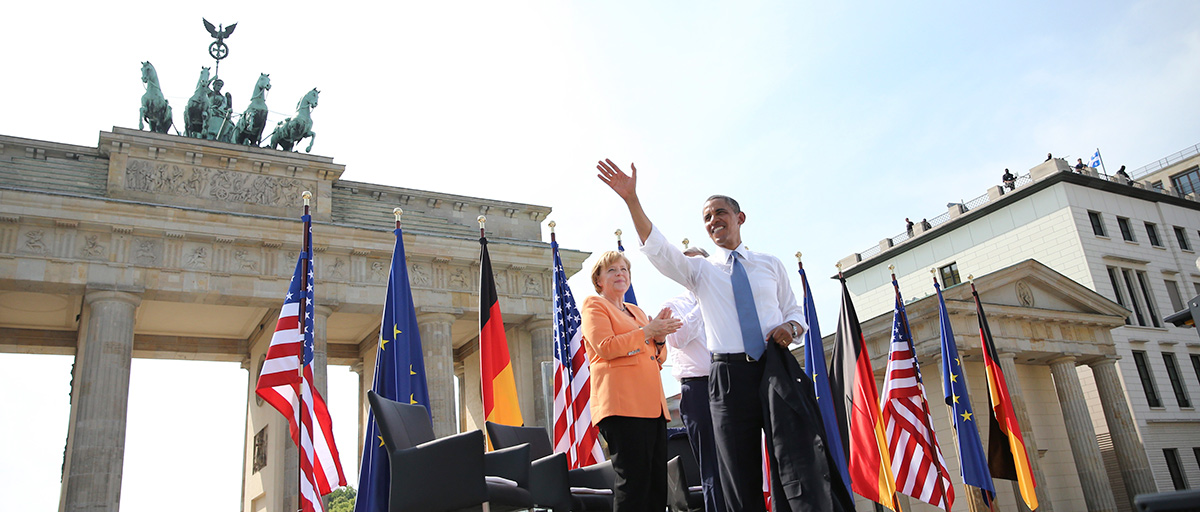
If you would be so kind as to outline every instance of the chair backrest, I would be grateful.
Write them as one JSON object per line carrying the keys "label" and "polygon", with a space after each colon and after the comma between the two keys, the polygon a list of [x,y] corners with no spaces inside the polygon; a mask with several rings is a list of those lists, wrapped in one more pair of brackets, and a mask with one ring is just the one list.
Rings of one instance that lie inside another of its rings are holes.
{"label": "chair backrest", "polygon": [[667,456],[668,460],[679,457],[686,481],[688,486],[700,485],[701,481],[699,465],[691,449],[688,436],[684,433],[669,437],[667,443]]}
{"label": "chair backrest", "polygon": [[385,443],[391,450],[406,449],[435,439],[429,412],[424,406],[405,404],[382,397],[373,391],[368,391],[368,399],[375,419],[379,426],[380,433]]}
{"label": "chair backrest", "polygon": [[485,426],[494,448],[498,449],[511,447],[526,443],[530,445],[530,455],[532,460],[536,460],[551,454],[553,450],[549,440],[548,434],[543,427],[521,427],[499,424],[488,421]]}

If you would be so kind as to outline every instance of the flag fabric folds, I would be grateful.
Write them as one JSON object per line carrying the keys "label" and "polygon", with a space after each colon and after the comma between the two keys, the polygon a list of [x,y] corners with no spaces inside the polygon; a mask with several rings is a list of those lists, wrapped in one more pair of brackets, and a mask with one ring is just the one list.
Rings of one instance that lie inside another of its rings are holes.
{"label": "flag fabric folds", "polygon": [[1022,432],[1013,408],[1013,404],[1007,388],[1005,377],[1000,365],[995,347],[979,297],[972,283],[972,294],[976,304],[979,327],[989,391],[989,401],[991,409],[988,460],[990,472],[993,477],[1017,481],[1023,498],[1031,510],[1036,509],[1038,505],[1031,465],[1024,442]]}
{"label": "flag fabric folds", "polygon": [[[421,342],[407,269],[402,229],[397,228],[394,232],[396,238],[382,317],[372,390],[383,397],[404,403],[424,405],[429,410],[430,404]],[[374,419],[373,411],[369,411],[360,464],[359,485],[355,506],[355,512],[387,512],[391,475],[389,457]]]}
{"label": "flag fabric folds", "polygon": [[479,344],[480,348],[482,389],[485,419],[500,424],[516,426],[524,426],[519,407],[515,381],[498,298],[495,287],[494,276],[487,248],[487,239],[481,236],[480,240],[481,248],[480,330]]}
{"label": "flag fabric folds", "polygon": [[[623,300],[628,303],[632,304],[637,305],[636,295],[635,294],[631,283],[625,294]],[[619,237],[617,243],[619,252],[624,253],[625,251]]]}
{"label": "flag fabric folds", "polygon": [[941,340],[941,369],[945,402],[951,413],[957,438],[961,475],[965,484],[980,488],[986,503],[991,503],[995,496],[995,487],[988,468],[980,437],[976,419],[969,397],[966,376],[962,368],[953,331],[940,287],[935,279],[934,284],[938,299]]}
{"label": "flag fabric folds", "polygon": [[849,425],[842,435],[842,442],[847,451],[848,467],[853,491],[894,511],[895,485],[879,403],[879,399],[869,355],[846,283],[841,279],[842,299],[829,378],[831,387],[838,396],[833,405],[839,425]]}
{"label": "flag fabric folds", "polygon": [[311,240],[311,217],[307,214],[302,217],[305,231],[305,247],[301,253],[272,338],[256,387],[256,394],[276,409],[288,419],[290,435],[300,452],[300,509],[304,512],[319,512],[324,510],[320,497],[331,492],[334,488],[347,485],[334,441],[330,418],[325,402],[313,385],[313,280]]}
{"label": "flag fabric folds", "polygon": [[897,491],[945,510],[950,510],[954,497],[954,490],[933,428],[920,369],[916,356],[905,308],[894,275],[892,283],[896,289],[896,297],[889,357],[883,392],[882,414]]}
{"label": "flag fabric folds", "polygon": [[804,269],[800,267],[799,272],[801,277],[804,296],[804,313],[808,328],[804,334],[805,372],[812,377],[817,400],[826,434],[826,442],[831,453],[836,454],[834,460],[840,479],[846,490],[847,495],[851,495],[851,484],[842,433],[834,407],[834,403],[837,398],[831,391],[826,362],[815,306]]}
{"label": "flag fabric folds", "polygon": [[1097,149],[1090,161],[1090,167],[1095,168],[1100,168],[1102,162],[1099,149]]}
{"label": "flag fabric folds", "polygon": [[581,317],[568,284],[556,240],[552,239],[553,266],[554,348],[555,372],[554,376],[553,435],[554,451],[566,453],[569,470],[594,464],[604,459],[597,430],[591,421],[590,406],[590,374],[585,349],[582,343]]}

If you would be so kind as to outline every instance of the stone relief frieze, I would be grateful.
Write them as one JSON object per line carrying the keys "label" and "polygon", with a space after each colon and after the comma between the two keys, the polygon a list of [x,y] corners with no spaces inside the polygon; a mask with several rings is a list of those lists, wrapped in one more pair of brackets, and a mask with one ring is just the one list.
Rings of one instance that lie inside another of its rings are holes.
{"label": "stone relief frieze", "polygon": [[251,254],[249,250],[243,249],[235,249],[233,252],[233,259],[236,266],[236,270],[244,272],[259,272],[259,263],[255,257]]}
{"label": "stone relief frieze", "polygon": [[523,295],[542,295],[542,282],[540,276],[533,274],[526,274],[524,278],[524,284]]}
{"label": "stone relief frieze", "polygon": [[370,270],[368,278],[369,281],[378,283],[380,282],[384,282],[387,276],[387,264],[379,260],[370,262]]}
{"label": "stone relief frieze", "polygon": [[1023,281],[1018,281],[1016,284],[1016,293],[1019,303],[1023,306],[1032,308],[1035,304],[1034,294],[1028,285]]}
{"label": "stone relief frieze", "polygon": [[420,263],[412,263],[410,267],[410,274],[411,284],[415,286],[428,287],[432,284],[432,280],[429,268],[426,264]]}
{"label": "stone relief frieze", "polygon": [[158,264],[161,258],[161,245],[159,241],[154,239],[140,238],[135,238],[133,246],[132,263],[148,266],[153,266]]}
{"label": "stone relief frieze", "polygon": [[84,235],[84,242],[80,249],[80,256],[84,258],[93,259],[97,259],[101,258],[107,254],[106,246],[100,243],[99,235]]}
{"label": "stone relief frieze", "polygon": [[41,230],[32,230],[25,232],[24,243],[22,246],[22,251],[42,254],[46,253],[48,250],[45,231]]}
{"label": "stone relief frieze", "polygon": [[232,203],[277,207],[295,207],[301,204],[300,193],[307,189],[315,189],[314,185],[298,179],[259,175],[227,170],[130,159],[126,165],[125,188],[132,191],[214,200]]}
{"label": "stone relief frieze", "polygon": [[346,261],[339,257],[335,257],[333,264],[326,266],[327,275],[326,279],[332,279],[345,280],[347,276],[346,269],[347,264]]}
{"label": "stone relief frieze", "polygon": [[467,270],[463,267],[457,267],[450,273],[449,283],[450,287],[457,289],[466,289],[468,286]]}
{"label": "stone relief frieze", "polygon": [[503,295],[508,294],[509,276],[507,271],[501,271],[494,274],[496,288],[498,295]]}
{"label": "stone relief frieze", "polygon": [[184,262],[184,266],[188,268],[201,270],[209,268],[210,256],[209,248],[205,246],[195,246],[189,248],[186,252]]}

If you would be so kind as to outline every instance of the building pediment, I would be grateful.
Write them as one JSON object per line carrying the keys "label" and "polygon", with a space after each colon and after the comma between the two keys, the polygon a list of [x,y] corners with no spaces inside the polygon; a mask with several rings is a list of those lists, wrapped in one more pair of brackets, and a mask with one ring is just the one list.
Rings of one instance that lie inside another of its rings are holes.
{"label": "building pediment", "polygon": [[[1055,312],[1082,315],[1116,316],[1122,319],[1129,315],[1130,311],[1091,289],[1065,276],[1035,260],[1029,259],[975,279],[974,285],[985,307],[997,306],[1006,311],[1010,308],[1028,309],[1027,314],[1051,314]],[[943,293],[947,301],[954,300],[973,301],[971,294],[971,283],[965,282],[946,289]]]}

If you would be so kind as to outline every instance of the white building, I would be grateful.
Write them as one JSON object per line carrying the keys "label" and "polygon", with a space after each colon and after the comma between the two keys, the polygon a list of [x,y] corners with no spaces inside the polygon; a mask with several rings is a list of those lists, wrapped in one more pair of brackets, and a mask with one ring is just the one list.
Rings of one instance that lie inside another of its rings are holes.
{"label": "white building", "polygon": [[[929,271],[935,268],[945,288],[966,280],[968,275],[983,276],[1031,259],[1131,310],[1123,326],[1112,330],[1119,377],[1159,492],[1200,485],[1200,414],[1194,405],[1200,398],[1200,338],[1195,329],[1168,326],[1162,318],[1185,307],[1185,300],[1200,292],[1196,249],[1200,239],[1200,151],[1200,144],[1129,173],[1135,181],[1102,175],[1091,168],[1078,173],[1059,158],[1042,163],[1018,180],[1016,190],[1003,192],[997,185],[976,200],[948,206],[948,213],[931,220],[929,228],[916,224],[913,232],[882,240],[878,246],[841,260],[860,318],[867,319],[892,312],[894,297],[888,265],[892,265],[906,299],[917,299],[934,293]],[[1077,366],[1118,509],[1129,509],[1125,478],[1118,467],[1110,427],[1106,422],[1092,367]]]}

